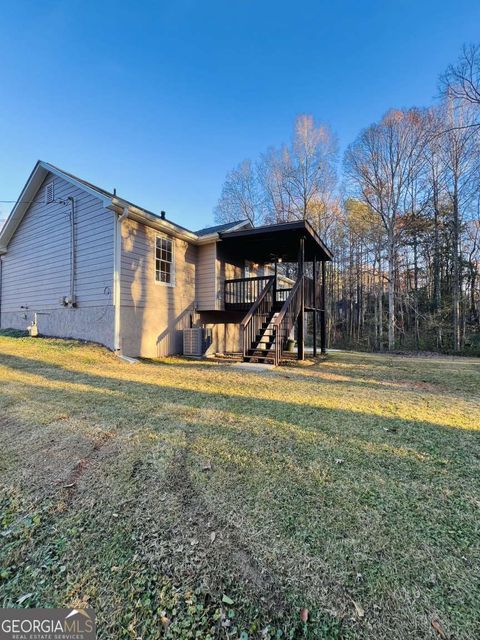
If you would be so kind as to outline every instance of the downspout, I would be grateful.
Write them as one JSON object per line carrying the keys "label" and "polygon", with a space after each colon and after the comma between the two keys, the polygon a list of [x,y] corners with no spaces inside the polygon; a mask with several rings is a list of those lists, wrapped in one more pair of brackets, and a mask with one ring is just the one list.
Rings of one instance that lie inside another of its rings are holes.
{"label": "downspout", "polygon": [[75,293],[76,260],[75,231],[75,202],[74,197],[70,196],[66,199],[70,202],[70,220],[71,232],[70,255],[70,306],[76,306]]}
{"label": "downspout", "polygon": [[3,259],[4,258],[0,257],[0,328],[2,328],[2,292],[3,272]]}
{"label": "downspout", "polygon": [[114,223],[114,290],[113,294],[114,316],[114,350],[117,355],[121,355],[121,285],[120,281],[122,242],[121,229],[122,222],[128,217],[128,207],[125,207],[121,215],[115,214]]}

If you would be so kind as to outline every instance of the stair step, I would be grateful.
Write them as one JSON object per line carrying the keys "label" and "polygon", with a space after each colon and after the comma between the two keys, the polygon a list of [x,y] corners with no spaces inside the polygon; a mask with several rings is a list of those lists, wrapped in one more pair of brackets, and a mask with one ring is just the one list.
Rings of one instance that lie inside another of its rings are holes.
{"label": "stair step", "polygon": [[252,361],[250,357],[249,362],[261,362],[265,364],[274,364],[275,361],[273,357],[261,356],[253,356],[254,360]]}
{"label": "stair step", "polygon": [[269,354],[273,351],[272,350],[271,348],[267,349],[249,348],[247,352],[247,355],[252,356],[257,353],[261,355],[262,354]]}
{"label": "stair step", "polygon": [[266,328],[261,330],[261,332],[257,333],[257,336],[262,335],[268,334],[269,335],[273,335],[274,333],[274,329],[272,328],[268,328],[268,327]]}

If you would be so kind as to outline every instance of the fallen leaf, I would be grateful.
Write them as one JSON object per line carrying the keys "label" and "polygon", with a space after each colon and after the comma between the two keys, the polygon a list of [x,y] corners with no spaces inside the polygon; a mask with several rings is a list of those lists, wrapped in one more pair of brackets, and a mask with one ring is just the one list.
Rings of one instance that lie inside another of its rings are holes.
{"label": "fallen leaf", "polygon": [[351,601],[353,602],[356,612],[356,613],[359,618],[363,618],[365,616],[365,612],[361,605],[356,602],[353,600]]}
{"label": "fallen leaf", "polygon": [[212,532],[210,536],[211,543],[214,543],[216,538],[216,533],[214,532]]}
{"label": "fallen leaf", "polygon": [[309,614],[309,610],[306,608],[302,608],[300,611],[300,618],[305,624],[308,620]]}
{"label": "fallen leaf", "polygon": [[33,596],[33,593],[27,593],[18,598],[17,603],[20,604],[21,604],[32,596]]}
{"label": "fallen leaf", "polygon": [[430,622],[432,627],[442,639],[443,640],[448,640],[448,637],[443,627],[440,622],[436,619],[434,619]]}
{"label": "fallen leaf", "polygon": [[234,603],[234,601],[228,596],[224,594],[222,598],[222,602],[229,605],[233,605]]}

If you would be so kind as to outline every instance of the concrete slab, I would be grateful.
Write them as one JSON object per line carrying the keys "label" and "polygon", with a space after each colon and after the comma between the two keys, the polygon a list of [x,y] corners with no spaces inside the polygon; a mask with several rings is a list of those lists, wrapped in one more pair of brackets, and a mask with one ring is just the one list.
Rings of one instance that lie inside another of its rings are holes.
{"label": "concrete slab", "polygon": [[265,373],[273,371],[275,369],[274,365],[270,364],[259,363],[239,362],[231,364],[231,368],[242,369],[246,371],[253,372]]}

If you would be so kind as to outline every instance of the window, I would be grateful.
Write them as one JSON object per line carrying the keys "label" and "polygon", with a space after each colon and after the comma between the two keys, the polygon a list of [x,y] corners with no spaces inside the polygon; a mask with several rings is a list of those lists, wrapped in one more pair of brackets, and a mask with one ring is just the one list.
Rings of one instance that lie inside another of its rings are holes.
{"label": "window", "polygon": [[156,282],[174,286],[174,270],[173,241],[169,238],[161,236],[157,236],[156,239],[155,262],[155,278]]}

